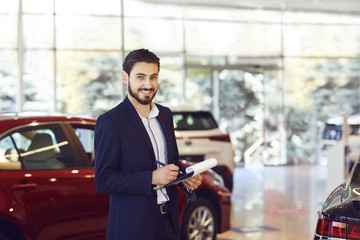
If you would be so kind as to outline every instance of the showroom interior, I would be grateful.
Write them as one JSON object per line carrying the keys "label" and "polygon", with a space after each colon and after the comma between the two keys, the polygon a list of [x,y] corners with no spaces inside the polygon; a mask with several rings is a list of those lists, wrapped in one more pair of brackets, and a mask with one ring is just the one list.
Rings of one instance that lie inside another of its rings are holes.
{"label": "showroom interior", "polygon": [[[298,240],[313,239],[321,205],[334,188],[342,183],[348,175],[347,147],[341,140],[343,135],[335,136],[329,144],[327,136],[328,127],[335,125],[342,129],[346,119],[353,119],[355,125],[360,125],[355,116],[360,113],[360,2],[356,0],[245,0],[14,0],[10,1],[0,0],[0,114],[20,112],[51,114],[55,113],[96,119],[100,115],[117,105],[127,95],[127,90],[121,79],[122,63],[125,56],[134,49],[145,48],[155,52],[160,58],[159,89],[154,101],[169,107],[188,104],[210,111],[219,125],[220,130],[230,135],[234,153],[233,189],[231,195],[231,229],[218,234],[216,239],[225,240],[265,239],[270,240]],[[329,148],[339,142],[343,144],[335,155],[328,154]]]}

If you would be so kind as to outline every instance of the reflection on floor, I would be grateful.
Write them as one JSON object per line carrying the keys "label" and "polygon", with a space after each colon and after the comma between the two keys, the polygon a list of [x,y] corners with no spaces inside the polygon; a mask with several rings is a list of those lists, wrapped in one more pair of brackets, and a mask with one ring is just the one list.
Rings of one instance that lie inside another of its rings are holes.
{"label": "reflection on floor", "polygon": [[246,240],[250,239],[273,240],[309,240],[313,238],[314,230],[316,226],[317,216],[317,212],[328,194],[325,189],[327,174],[327,168],[322,166],[288,166],[264,167],[260,165],[254,165],[243,168],[236,168],[234,176],[234,188],[232,196],[232,211],[231,220],[232,226],[231,230],[217,236],[217,240]]}

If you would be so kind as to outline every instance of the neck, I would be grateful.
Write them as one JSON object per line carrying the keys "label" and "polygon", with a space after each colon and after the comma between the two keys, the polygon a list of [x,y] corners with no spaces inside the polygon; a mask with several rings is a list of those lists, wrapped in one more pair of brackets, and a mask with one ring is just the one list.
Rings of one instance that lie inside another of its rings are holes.
{"label": "neck", "polygon": [[144,105],[140,103],[134,98],[130,95],[128,95],[128,97],[130,101],[138,112],[142,117],[148,119],[149,114],[151,109],[151,105],[150,104]]}

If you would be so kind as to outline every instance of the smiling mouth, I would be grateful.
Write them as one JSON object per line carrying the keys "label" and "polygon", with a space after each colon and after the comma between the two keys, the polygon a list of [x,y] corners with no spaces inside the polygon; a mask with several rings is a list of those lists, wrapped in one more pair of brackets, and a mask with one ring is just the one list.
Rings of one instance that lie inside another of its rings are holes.
{"label": "smiling mouth", "polygon": [[144,94],[149,94],[153,92],[155,90],[153,89],[140,89],[140,93],[141,92]]}

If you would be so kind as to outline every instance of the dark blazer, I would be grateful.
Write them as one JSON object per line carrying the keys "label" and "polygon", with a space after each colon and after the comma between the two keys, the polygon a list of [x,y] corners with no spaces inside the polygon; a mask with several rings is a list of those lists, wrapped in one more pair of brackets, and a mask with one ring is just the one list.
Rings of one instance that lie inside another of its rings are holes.
{"label": "dark blazer", "polygon": [[[152,179],[152,172],[156,169],[155,156],[151,141],[141,120],[136,110],[127,97],[126,97],[123,102],[114,108],[102,115],[97,120],[95,130],[95,181],[98,192],[103,193],[110,194],[110,206],[108,220],[107,239],[112,240],[120,240],[154,239],[155,232],[159,223],[156,221],[159,210],[157,203],[157,193],[153,190]],[[173,163],[179,166],[182,171],[184,169],[179,160],[179,156],[174,131],[172,115],[171,111],[167,108],[157,104],[159,111],[158,120],[164,133],[167,147],[169,164]],[[179,233],[178,207],[177,190],[176,186],[166,188],[169,196],[170,212],[175,232]]]}

